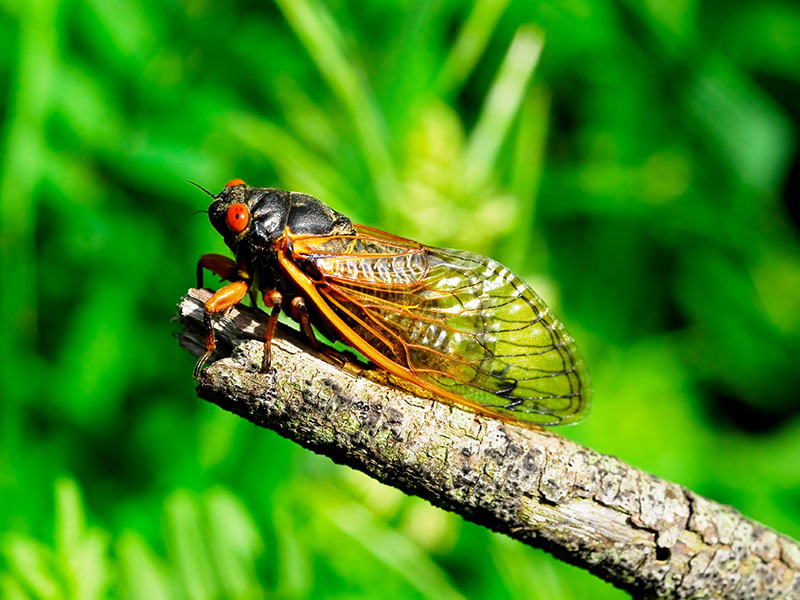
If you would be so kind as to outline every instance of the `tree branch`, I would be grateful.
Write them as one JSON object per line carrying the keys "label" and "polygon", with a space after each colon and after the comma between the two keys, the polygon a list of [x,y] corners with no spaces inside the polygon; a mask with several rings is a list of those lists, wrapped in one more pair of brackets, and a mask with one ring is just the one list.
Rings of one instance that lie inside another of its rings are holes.
{"label": "tree branch", "polygon": [[[337,365],[281,330],[273,343],[273,372],[258,374],[263,347],[264,312],[236,306],[227,317],[218,320],[217,334],[221,344],[233,349],[232,356],[215,362],[204,371],[198,390],[199,396],[330,458],[364,472],[381,481],[532,546],[539,547],[568,562],[581,567],[640,598],[720,598],[733,599],[800,598],[800,544],[744,516],[731,507],[718,504],[676,484],[661,479],[547,431],[508,424],[397,387],[408,387],[383,373],[343,361]],[[181,344],[197,356],[203,351],[202,314],[208,291],[192,289],[180,302]]]}

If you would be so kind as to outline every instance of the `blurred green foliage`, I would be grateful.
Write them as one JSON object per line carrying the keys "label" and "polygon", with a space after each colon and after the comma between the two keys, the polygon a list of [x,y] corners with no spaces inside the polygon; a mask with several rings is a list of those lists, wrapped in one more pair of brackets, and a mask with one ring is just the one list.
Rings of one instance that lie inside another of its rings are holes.
{"label": "blurred green foliage", "polygon": [[788,1],[478,0],[410,3],[280,0],[276,2],[1,0],[0,10],[0,113],[2,117],[0,203],[2,358],[0,413],[0,596],[4,598],[220,598],[429,597],[621,598],[625,595],[581,571],[333,464],[203,402],[193,395],[192,360],[170,337],[175,302],[193,282],[197,256],[224,248],[202,214],[208,199],[184,181],[189,178],[215,191],[232,178],[313,193],[356,220],[432,244],[456,246],[490,254],[516,270],[547,298],[581,344],[594,377],[595,407],[586,422],[560,432],[725,503],[794,537],[800,537],[800,253],[798,246],[800,175],[796,133],[800,117],[800,6]]}

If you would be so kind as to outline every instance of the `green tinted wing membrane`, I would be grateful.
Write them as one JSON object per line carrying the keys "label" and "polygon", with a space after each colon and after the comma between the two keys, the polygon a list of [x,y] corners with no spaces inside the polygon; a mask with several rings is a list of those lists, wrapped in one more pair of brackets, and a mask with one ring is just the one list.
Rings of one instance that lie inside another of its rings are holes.
{"label": "green tinted wing membrane", "polygon": [[420,378],[484,408],[485,412],[509,419],[547,425],[574,423],[582,419],[589,410],[591,392],[587,370],[574,341],[539,296],[527,285],[499,262],[470,252],[428,247],[388,235],[386,239],[361,235],[328,238],[314,253],[305,256],[324,277],[318,288],[337,315],[377,350]]}

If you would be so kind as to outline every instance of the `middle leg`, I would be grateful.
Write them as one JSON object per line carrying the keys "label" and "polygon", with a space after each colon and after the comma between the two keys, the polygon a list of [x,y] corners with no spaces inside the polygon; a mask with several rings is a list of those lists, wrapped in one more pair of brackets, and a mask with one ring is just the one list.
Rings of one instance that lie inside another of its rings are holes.
{"label": "middle leg", "polygon": [[295,296],[291,302],[291,315],[294,320],[300,324],[303,332],[314,350],[321,351],[321,345],[317,338],[311,325],[307,307],[304,300],[301,296]]}
{"label": "middle leg", "polygon": [[263,374],[269,370],[271,363],[271,343],[274,335],[282,305],[283,299],[282,295],[276,290],[266,290],[262,292],[262,299],[266,308],[273,308],[269,316],[265,333],[263,357],[261,371]]}

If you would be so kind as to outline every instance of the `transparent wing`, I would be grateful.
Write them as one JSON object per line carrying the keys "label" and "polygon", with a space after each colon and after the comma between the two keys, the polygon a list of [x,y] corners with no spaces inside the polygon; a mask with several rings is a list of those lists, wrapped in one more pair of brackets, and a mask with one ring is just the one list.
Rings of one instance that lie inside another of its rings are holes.
{"label": "transparent wing", "polygon": [[574,423],[583,418],[590,408],[590,390],[588,373],[574,341],[539,296],[526,284],[496,260],[465,251],[429,247],[362,226],[357,226],[358,236],[296,237],[292,250],[293,258],[314,275],[316,289],[338,318],[370,346],[415,377],[448,392],[487,413],[507,419],[548,425]]}

